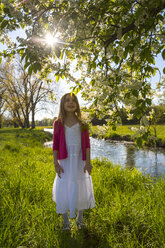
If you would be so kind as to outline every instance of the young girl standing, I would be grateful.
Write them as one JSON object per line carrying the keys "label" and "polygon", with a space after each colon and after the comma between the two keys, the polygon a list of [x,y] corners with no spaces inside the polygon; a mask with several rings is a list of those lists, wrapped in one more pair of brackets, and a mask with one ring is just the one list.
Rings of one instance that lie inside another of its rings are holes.
{"label": "young girl standing", "polygon": [[87,125],[83,124],[81,118],[80,107],[77,98],[74,94],[68,93],[61,98],[60,106],[59,115],[57,119],[54,124],[53,145],[53,153],[54,163],[56,174],[53,186],[53,199],[56,203],[56,212],[63,215],[63,230],[70,230],[70,224],[68,214],[68,210],[70,213],[70,218],[76,217],[76,211],[78,212],[77,217],[77,222],[78,228],[82,228],[86,226],[83,220],[83,209],[93,208],[95,206],[95,202],[93,190],[92,180],[90,175],[92,168],[90,161],[90,145],[89,134]]}

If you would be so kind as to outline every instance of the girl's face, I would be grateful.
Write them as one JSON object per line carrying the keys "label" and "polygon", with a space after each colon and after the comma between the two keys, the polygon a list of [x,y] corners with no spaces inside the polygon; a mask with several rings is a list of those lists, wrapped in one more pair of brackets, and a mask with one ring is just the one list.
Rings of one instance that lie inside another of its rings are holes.
{"label": "girl's face", "polygon": [[77,109],[77,104],[75,99],[74,96],[72,96],[68,94],[65,99],[64,104],[64,110],[67,112],[75,112]]}

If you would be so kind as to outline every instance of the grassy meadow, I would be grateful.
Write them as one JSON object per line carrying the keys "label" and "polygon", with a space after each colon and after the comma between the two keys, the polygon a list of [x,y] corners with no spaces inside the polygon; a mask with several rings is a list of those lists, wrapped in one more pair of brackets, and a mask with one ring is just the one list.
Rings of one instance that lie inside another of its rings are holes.
{"label": "grassy meadow", "polygon": [[11,129],[5,128],[0,130],[0,247],[3,248],[71,248],[137,248],[147,247],[154,248],[165,248],[165,181],[163,178],[159,179],[154,179],[149,176],[144,176],[136,170],[123,169],[118,165],[114,165],[109,161],[104,159],[100,161],[96,159],[92,161],[93,167],[92,175],[96,204],[94,209],[84,211],[84,216],[86,224],[86,229],[78,231],[75,219],[71,220],[72,226],[71,232],[62,231],[62,217],[55,212],[55,204],[52,200],[52,187],[55,175],[51,148],[43,148],[44,141],[52,140],[52,135],[39,130],[21,129]]}

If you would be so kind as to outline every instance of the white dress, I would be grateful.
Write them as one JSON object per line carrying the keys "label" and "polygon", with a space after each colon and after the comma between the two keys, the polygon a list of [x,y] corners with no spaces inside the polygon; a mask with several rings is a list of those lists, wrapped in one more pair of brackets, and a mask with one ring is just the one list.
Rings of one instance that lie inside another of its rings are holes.
{"label": "white dress", "polygon": [[91,177],[88,172],[84,173],[84,169],[85,163],[82,159],[81,138],[80,125],[77,123],[71,127],[65,126],[65,137],[67,150],[68,154],[67,158],[59,161],[60,164],[64,170],[64,173],[61,173],[61,177],[60,179],[56,173],[56,175],[53,186],[53,199],[56,203],[56,212],[62,214],[66,213],[66,212],[70,211],[70,218],[74,218],[76,215],[76,210],[81,210],[95,207],[95,201],[94,197],[92,181]]}

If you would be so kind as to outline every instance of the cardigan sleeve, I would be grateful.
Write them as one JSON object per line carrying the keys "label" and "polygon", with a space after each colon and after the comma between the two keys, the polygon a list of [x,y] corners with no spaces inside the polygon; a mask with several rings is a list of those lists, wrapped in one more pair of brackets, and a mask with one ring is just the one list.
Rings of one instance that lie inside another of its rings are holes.
{"label": "cardigan sleeve", "polygon": [[53,152],[55,150],[59,150],[59,126],[57,120],[55,123],[54,121],[54,125],[53,140]]}

